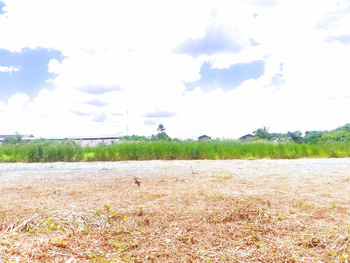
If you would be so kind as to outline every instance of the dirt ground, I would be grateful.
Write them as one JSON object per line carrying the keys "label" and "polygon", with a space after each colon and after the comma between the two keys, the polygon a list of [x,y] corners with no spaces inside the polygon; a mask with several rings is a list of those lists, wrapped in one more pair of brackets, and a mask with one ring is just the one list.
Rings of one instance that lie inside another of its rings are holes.
{"label": "dirt ground", "polygon": [[[221,262],[350,262],[350,158],[340,159],[259,160],[191,161],[148,161],[126,162],[62,163],[30,164],[0,164],[0,262]],[[134,181],[134,176],[142,183],[139,187]]]}

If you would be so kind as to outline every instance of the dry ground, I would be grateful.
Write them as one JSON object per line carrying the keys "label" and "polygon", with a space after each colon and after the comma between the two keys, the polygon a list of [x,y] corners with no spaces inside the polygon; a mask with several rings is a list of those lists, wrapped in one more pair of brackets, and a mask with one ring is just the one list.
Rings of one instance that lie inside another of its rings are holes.
{"label": "dry ground", "polygon": [[[48,170],[36,170],[29,165],[16,171],[11,165],[0,170],[0,262],[7,262],[296,262],[350,262],[350,160],[329,160],[306,160],[276,161],[268,160],[246,161],[214,161],[122,162],[90,169],[88,164],[81,164],[84,169]],[[142,182],[140,188],[133,182],[134,175]]]}

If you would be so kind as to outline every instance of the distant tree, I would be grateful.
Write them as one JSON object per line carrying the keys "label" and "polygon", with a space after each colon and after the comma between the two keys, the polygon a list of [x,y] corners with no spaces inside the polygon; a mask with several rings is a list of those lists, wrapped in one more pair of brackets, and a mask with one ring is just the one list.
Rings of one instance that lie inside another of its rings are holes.
{"label": "distant tree", "polygon": [[259,139],[275,141],[275,142],[284,141],[292,141],[296,143],[302,143],[303,141],[302,133],[299,131],[284,133],[269,133],[269,131],[267,127],[262,127],[264,128],[260,128],[253,132],[255,139]]}
{"label": "distant tree", "polygon": [[293,132],[288,132],[287,134],[292,141],[299,144],[303,142],[302,133],[301,131],[297,131]]}
{"label": "distant tree", "polygon": [[270,140],[272,137],[270,133],[268,132],[268,128],[264,126],[263,128],[260,128],[253,132],[254,136],[261,139]]}
{"label": "distant tree", "polygon": [[159,125],[157,129],[158,132],[161,133],[165,131],[166,130],[163,124],[159,124]]}
{"label": "distant tree", "polygon": [[344,129],[339,129],[341,130],[335,130],[325,133],[323,133],[321,138],[321,142],[349,142],[350,140],[350,132],[349,132]]}
{"label": "distant tree", "polygon": [[309,144],[313,144],[321,142],[322,138],[322,136],[323,132],[319,132],[314,131],[310,132],[306,132],[306,133],[303,139],[305,143]]}
{"label": "distant tree", "polygon": [[290,139],[288,135],[289,134],[279,133],[270,133],[270,137],[271,136],[270,140],[277,141],[286,141]]}
{"label": "distant tree", "polygon": [[349,132],[350,132],[350,123],[347,123],[349,124],[345,124],[342,128],[341,126],[341,129],[346,131]]}
{"label": "distant tree", "polygon": [[309,144],[322,143],[344,142],[350,142],[350,125],[349,123],[330,131],[309,131],[305,133],[305,137],[303,138],[304,142]]}
{"label": "distant tree", "polygon": [[2,142],[4,144],[17,144],[22,142],[22,137],[19,135],[15,135],[17,136],[13,136],[5,137]]}
{"label": "distant tree", "polygon": [[153,139],[151,140],[169,141],[172,139],[164,132],[160,132],[162,133],[159,133],[151,138]]}
{"label": "distant tree", "polygon": [[157,127],[158,134],[156,135],[152,135],[151,139],[154,140],[170,141],[171,139],[165,132],[166,129],[165,128],[163,124],[159,124],[158,129]]}

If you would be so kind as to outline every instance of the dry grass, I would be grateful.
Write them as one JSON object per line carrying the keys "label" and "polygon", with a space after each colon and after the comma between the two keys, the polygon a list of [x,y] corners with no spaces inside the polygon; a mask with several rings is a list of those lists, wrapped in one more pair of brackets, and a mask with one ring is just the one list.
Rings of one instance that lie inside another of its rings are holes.
{"label": "dry grass", "polygon": [[57,180],[38,182],[34,185],[30,182],[18,184],[10,183],[0,186],[0,262],[7,262],[348,262],[350,258],[350,178],[345,176],[334,177],[290,178],[281,174],[274,174],[258,180],[250,180],[224,171],[219,167],[208,174],[191,170],[182,174],[172,174],[171,170],[158,174],[137,177],[142,183],[140,188],[134,184],[133,177],[109,177],[90,179]]}

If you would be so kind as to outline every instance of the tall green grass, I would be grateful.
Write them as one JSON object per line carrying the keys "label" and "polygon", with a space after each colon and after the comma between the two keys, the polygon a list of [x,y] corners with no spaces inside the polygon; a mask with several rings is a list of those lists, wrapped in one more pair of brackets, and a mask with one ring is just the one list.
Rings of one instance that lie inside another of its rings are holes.
{"label": "tall green grass", "polygon": [[42,141],[37,141],[12,145],[0,145],[0,162],[55,162],[62,161],[66,162],[85,161],[111,161],[134,160],[181,160],[204,159],[257,159],[261,158],[280,159],[311,158],[327,158],[350,157],[350,143],[301,144],[291,143],[255,142],[242,142],[230,140],[221,141],[216,140],[202,142],[192,141],[152,141],[130,142],[122,142],[109,145],[101,145],[94,147],[83,147],[71,141],[58,142]]}

